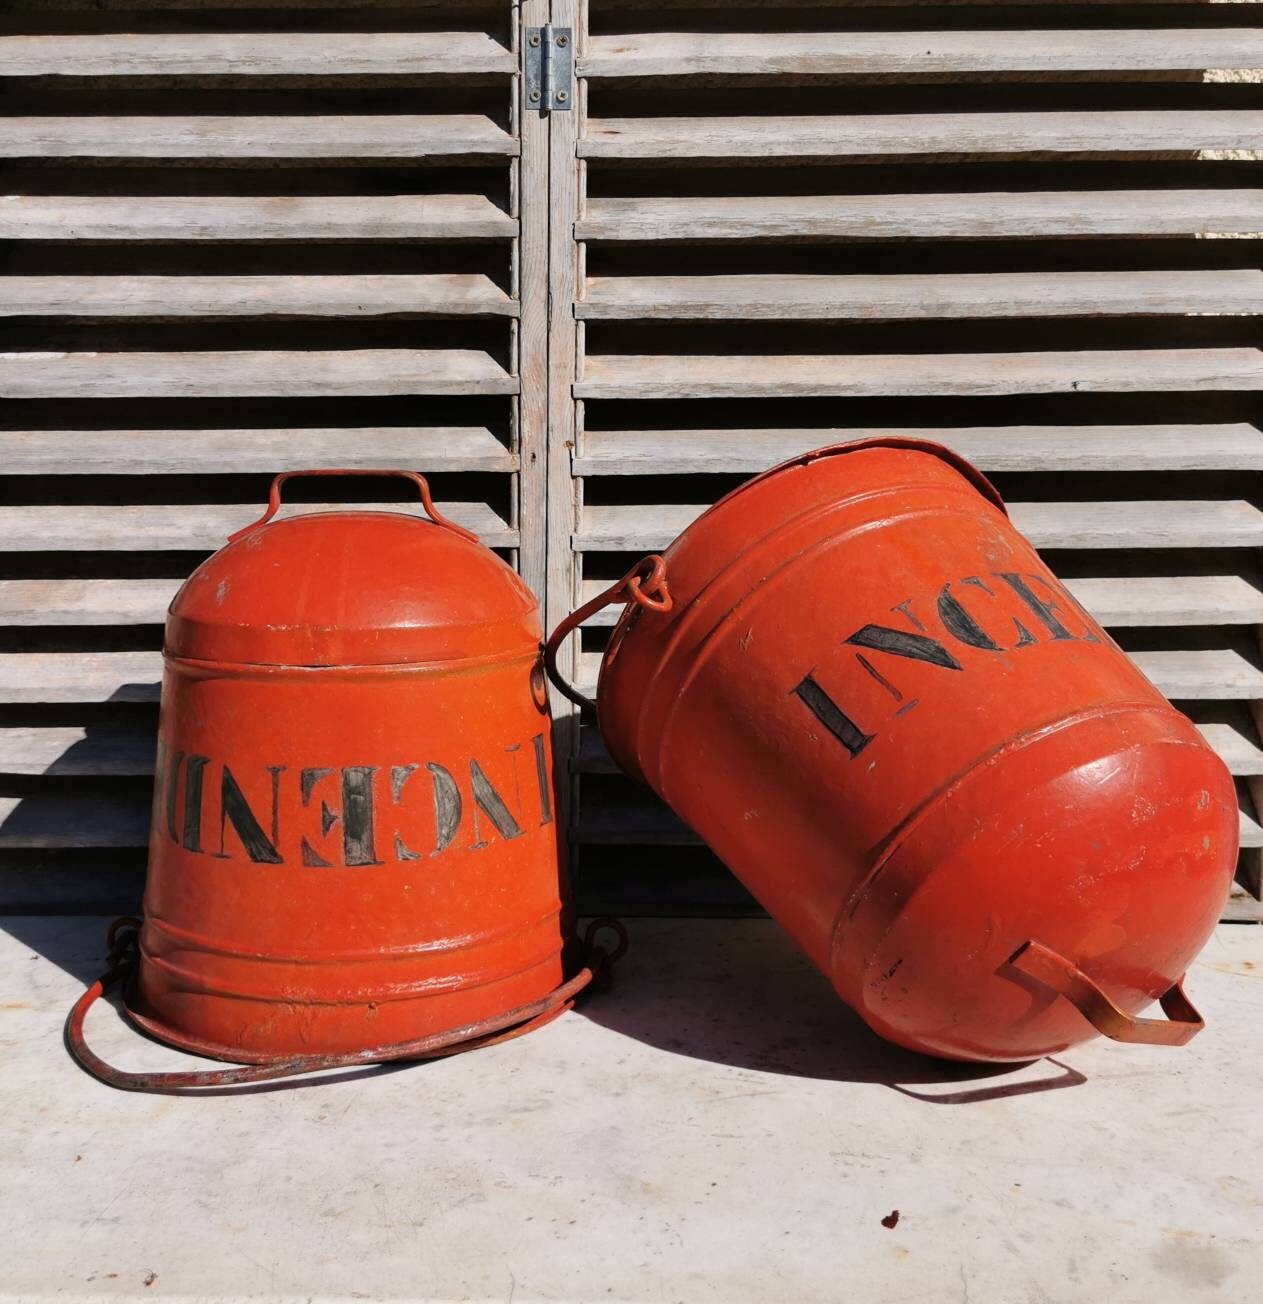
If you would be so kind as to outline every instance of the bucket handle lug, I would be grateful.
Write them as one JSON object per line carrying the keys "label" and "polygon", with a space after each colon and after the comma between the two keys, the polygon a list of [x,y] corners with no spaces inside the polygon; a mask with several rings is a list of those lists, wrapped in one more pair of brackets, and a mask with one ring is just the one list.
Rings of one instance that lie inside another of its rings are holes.
{"label": "bucket handle lug", "polygon": [[1032,939],[1023,943],[1009,960],[1012,967],[1068,999],[1099,1033],[1116,1041],[1143,1044],[1179,1046],[1188,1042],[1204,1028],[1204,1021],[1183,990],[1184,976],[1158,998],[1167,1019],[1139,1018],[1126,1013],[1113,1003],[1097,984],[1069,960],[1052,949]]}
{"label": "bucket handle lug", "polygon": [[475,533],[459,525],[440,513],[434,504],[428,482],[417,472],[398,469],[361,469],[317,468],[283,472],[274,477],[270,487],[268,503],[263,515],[253,522],[228,536],[228,541],[233,542],[266,524],[275,516],[281,504],[281,489],[287,481],[297,477],[365,477],[400,477],[410,480],[417,486],[424,511],[433,523],[475,543],[481,542]]}
{"label": "bucket handle lug", "polygon": [[562,642],[593,614],[616,601],[633,602],[644,609],[659,612],[669,612],[673,606],[673,599],[666,581],[666,563],[662,556],[655,554],[644,558],[615,583],[563,619],[548,638],[544,651],[544,664],[550,680],[567,699],[584,709],[596,712],[596,702],[580,692],[564,678],[557,664],[557,658]]}

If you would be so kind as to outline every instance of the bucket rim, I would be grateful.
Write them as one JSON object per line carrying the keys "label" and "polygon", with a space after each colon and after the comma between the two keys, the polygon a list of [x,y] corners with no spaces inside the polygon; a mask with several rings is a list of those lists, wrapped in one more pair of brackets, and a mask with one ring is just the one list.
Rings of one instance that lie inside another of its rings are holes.
{"label": "bucket rim", "polygon": [[872,448],[887,448],[906,449],[935,456],[949,465],[971,483],[976,490],[1005,516],[1009,515],[1003,497],[987,477],[965,458],[944,445],[930,440],[898,436],[872,436],[826,445],[801,453],[747,479],[719,499],[686,528],[679,537],[742,494],[768,479],[788,470],[830,457]]}

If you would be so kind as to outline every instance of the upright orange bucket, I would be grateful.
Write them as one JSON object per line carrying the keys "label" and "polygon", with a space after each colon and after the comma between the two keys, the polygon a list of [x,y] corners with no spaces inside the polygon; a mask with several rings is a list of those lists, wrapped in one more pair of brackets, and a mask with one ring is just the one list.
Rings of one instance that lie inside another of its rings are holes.
{"label": "upright orange bucket", "polygon": [[[1009,521],[999,495],[980,473],[944,448],[917,440],[879,439],[819,449],[755,478],[712,507],[669,547],[563,623],[549,642],[550,670],[562,638],[602,604],[628,602],[603,659],[598,688],[600,729],[613,760],[656,792],[709,844],[875,1031],[907,1047],[951,1058],[1016,1061],[1058,1051],[1100,1032],[1128,1041],[1183,1043],[1202,1026],[1179,983],[1219,917],[1237,858],[1238,816],[1233,783],[1221,760],[1062,586]],[[1168,1019],[1135,1017],[1160,999]]]}
{"label": "upright orange bucket", "polygon": [[586,969],[568,979],[563,959],[569,924],[553,787],[551,736],[537,601],[521,579],[472,534],[436,512],[425,480],[412,472],[305,472],[404,476],[418,490],[426,515],[349,509],[273,521],[288,474],[274,480],[267,511],[194,572],[169,609],[148,875],[136,968],[124,997],[132,1021],[165,1042],[207,1056],[259,1066],[255,1069],[148,1075],[123,1073],[101,1062],[83,1042],[83,1016],[103,984],[85,994],[67,1025],[71,1052],[102,1080],[130,1089],[248,1081],[312,1068],[450,1053],[534,1027],[563,1011],[592,974]]}

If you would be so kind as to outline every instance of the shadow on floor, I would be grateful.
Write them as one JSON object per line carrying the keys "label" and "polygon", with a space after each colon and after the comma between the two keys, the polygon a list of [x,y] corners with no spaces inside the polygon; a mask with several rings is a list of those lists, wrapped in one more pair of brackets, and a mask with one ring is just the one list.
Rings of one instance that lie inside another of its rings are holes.
{"label": "shadow on floor", "polygon": [[1087,1079],[1076,1070],[1050,1058],[1033,1066],[954,1063],[909,1052],[878,1037],[837,998],[826,980],[797,952],[787,937],[769,921],[632,920],[630,950],[617,967],[613,989],[583,1002],[582,1015],[601,1026],[668,1052],[746,1069],[826,1081],[879,1083],[912,1098],[936,1104],[966,1104],[1080,1085]]}

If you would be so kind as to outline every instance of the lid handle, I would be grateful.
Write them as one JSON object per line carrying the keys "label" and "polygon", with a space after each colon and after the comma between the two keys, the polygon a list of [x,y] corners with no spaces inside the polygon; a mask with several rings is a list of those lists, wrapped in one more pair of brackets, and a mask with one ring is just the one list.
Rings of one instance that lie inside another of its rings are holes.
{"label": "lid handle", "polygon": [[260,518],[228,536],[228,541],[233,542],[268,522],[275,516],[281,504],[281,490],[286,481],[301,476],[361,477],[365,476],[406,478],[416,484],[424,510],[433,523],[475,543],[481,542],[475,533],[457,524],[441,514],[436,508],[426,479],[417,472],[397,469],[354,469],[321,468],[282,472],[273,479],[270,489],[267,508]]}

